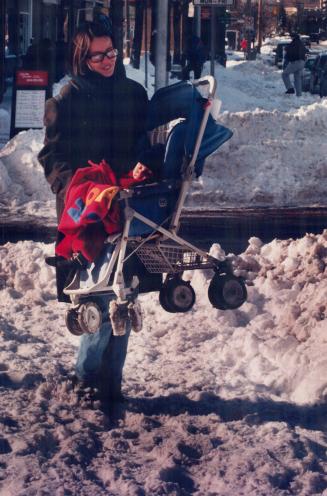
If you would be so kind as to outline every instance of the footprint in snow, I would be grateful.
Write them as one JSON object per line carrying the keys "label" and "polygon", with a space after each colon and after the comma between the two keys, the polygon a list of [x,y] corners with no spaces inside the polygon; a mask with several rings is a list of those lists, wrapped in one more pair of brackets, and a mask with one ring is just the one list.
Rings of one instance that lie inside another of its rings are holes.
{"label": "footprint in snow", "polygon": [[141,422],[141,425],[147,432],[151,432],[153,429],[161,427],[161,422],[150,417],[144,417]]}
{"label": "footprint in snow", "polygon": [[12,449],[7,439],[5,438],[0,437],[0,454],[7,454],[11,452],[12,450]]}
{"label": "footprint in snow", "polygon": [[199,463],[203,453],[201,449],[199,448],[188,445],[180,441],[177,446],[179,453],[177,456],[173,456],[173,460],[176,465],[186,467],[190,467]]}
{"label": "footprint in snow", "polygon": [[198,427],[193,424],[189,424],[186,428],[186,431],[190,434],[191,434],[195,435],[199,433],[204,434],[206,435],[210,433],[210,431],[209,427],[205,426],[201,427]]}
{"label": "footprint in snow", "polygon": [[177,446],[178,449],[181,454],[189,458],[190,459],[198,460],[201,458],[202,454],[202,450],[199,448],[191,446],[182,442],[179,442]]}
{"label": "footprint in snow", "polygon": [[182,489],[188,493],[186,494],[192,494],[195,490],[195,485],[193,479],[189,475],[186,470],[181,467],[177,466],[175,467],[171,467],[163,469],[159,472],[159,477],[163,482],[172,483],[176,485],[176,489]]}
{"label": "footprint in snow", "polygon": [[139,437],[139,432],[135,431],[134,431],[127,430],[123,431],[123,437],[126,439],[138,439]]}
{"label": "footprint in snow", "polygon": [[13,372],[11,373],[4,372],[0,372],[0,387],[5,387],[3,388],[18,390],[16,389],[24,388],[31,389],[37,384],[44,380],[43,376],[40,374],[26,373],[28,374],[21,374]]}
{"label": "footprint in snow", "polygon": [[11,429],[17,429],[19,426],[18,422],[14,419],[13,419],[9,416],[2,416],[4,417],[0,417],[0,424],[2,424],[2,425],[10,428]]}

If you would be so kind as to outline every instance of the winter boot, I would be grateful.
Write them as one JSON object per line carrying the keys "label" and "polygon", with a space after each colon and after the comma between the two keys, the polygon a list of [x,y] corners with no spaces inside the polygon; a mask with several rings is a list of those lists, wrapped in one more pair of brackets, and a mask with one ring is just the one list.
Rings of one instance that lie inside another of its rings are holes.
{"label": "winter boot", "polygon": [[130,319],[132,331],[136,332],[140,332],[142,329],[143,320],[142,317],[142,311],[140,303],[137,301],[135,301],[128,304],[128,315]]}
{"label": "winter boot", "polygon": [[116,300],[112,300],[109,305],[109,312],[113,333],[114,336],[121,336],[125,335],[126,331],[126,327],[128,316],[128,308],[126,303],[119,304]]}
{"label": "winter boot", "polygon": [[294,88],[290,88],[284,93],[287,94],[294,94],[295,92]]}

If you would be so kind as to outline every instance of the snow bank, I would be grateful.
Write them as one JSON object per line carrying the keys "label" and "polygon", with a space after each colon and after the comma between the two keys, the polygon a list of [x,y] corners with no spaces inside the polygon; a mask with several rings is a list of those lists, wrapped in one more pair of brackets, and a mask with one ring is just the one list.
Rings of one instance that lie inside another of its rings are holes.
{"label": "snow bank", "polygon": [[326,205],[327,169],[327,144],[321,140],[321,133],[325,133],[327,128],[327,100],[287,112],[259,110],[233,113],[225,112],[220,116],[220,122],[234,131],[233,137],[216,152],[207,159],[204,174],[194,185],[192,192],[187,201],[188,206],[205,206],[209,208],[215,206],[291,206]]}
{"label": "snow bank", "polygon": [[52,218],[55,214],[55,207],[54,198],[45,179],[43,169],[37,159],[37,154],[41,150],[44,137],[44,132],[41,130],[30,130],[21,132],[11,139],[0,152],[0,180],[1,204],[7,207],[10,211],[12,215],[23,217],[24,214],[30,214],[36,216]]}
{"label": "snow bank", "polygon": [[[274,241],[265,245],[257,238],[250,239],[248,249],[239,256],[229,255],[238,273],[247,278],[249,300],[237,311],[220,311],[211,307],[206,295],[211,273],[207,271],[188,272],[184,275],[191,280],[197,295],[195,307],[185,315],[168,314],[159,306],[157,294],[142,295],[141,300],[145,318],[142,332],[131,335],[125,373],[124,390],[131,399],[127,407],[107,417],[95,402],[79,396],[70,379],[78,338],[70,335],[64,325],[65,305],[56,303],[53,270],[45,265],[44,256],[52,252],[53,246],[28,241],[0,246],[0,425],[0,493],[7,496],[34,494],[78,494],[82,496],[190,494],[200,495],[237,494],[249,496],[264,494],[284,495],[289,491],[300,496],[322,494],[327,485],[324,474],[326,442],[324,428],[325,424],[327,331],[326,294],[327,231],[320,235],[307,235],[299,240]],[[220,245],[212,245],[211,254],[223,255]]]}
{"label": "snow bank", "polygon": [[[223,398],[242,397],[256,398],[262,396],[305,404],[325,401],[327,392],[326,366],[327,338],[327,315],[325,298],[327,291],[326,264],[327,258],[327,231],[320,235],[307,235],[300,240],[273,241],[264,246],[258,238],[251,238],[247,250],[240,256],[229,255],[238,273],[248,280],[248,300],[238,311],[222,311],[212,308],[207,299],[207,290],[211,275],[207,272],[196,271],[185,274],[192,280],[197,296],[196,308],[182,317],[168,314],[156,304],[157,294],[152,294],[142,297],[145,314],[145,331],[140,339],[134,337],[127,376],[135,369],[133,376],[137,382],[143,382],[151,364],[154,353],[163,365],[155,369],[157,380],[149,384],[149,390],[154,394],[159,394],[163,382],[167,382],[167,362],[170,370],[169,376],[181,379],[175,383],[181,388],[196,396],[199,390],[214,390]],[[1,258],[0,277],[2,281],[1,302],[3,318],[15,318],[12,312],[13,307],[21,308],[19,318],[28,311],[42,320],[41,309],[54,299],[54,282],[52,270],[43,263],[44,252],[49,252],[50,246],[24,242],[13,245],[8,244],[0,248]],[[219,245],[213,245],[211,251],[214,255],[222,251]],[[54,340],[57,333],[54,328],[52,334]],[[202,360],[203,355],[207,357],[206,364]],[[187,375],[182,373],[183,369],[189,370]],[[174,354],[180,358],[176,362]]]}

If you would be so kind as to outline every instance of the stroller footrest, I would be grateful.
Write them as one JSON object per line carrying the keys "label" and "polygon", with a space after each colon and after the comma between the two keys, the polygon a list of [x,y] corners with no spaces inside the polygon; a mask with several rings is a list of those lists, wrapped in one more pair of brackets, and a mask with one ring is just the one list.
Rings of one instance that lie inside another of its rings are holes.
{"label": "stroller footrest", "polygon": [[163,180],[159,182],[141,185],[134,187],[133,189],[120,192],[119,197],[119,201],[127,198],[142,198],[150,196],[154,196],[160,194],[170,193],[181,188],[181,180],[177,180],[173,179],[174,180]]}

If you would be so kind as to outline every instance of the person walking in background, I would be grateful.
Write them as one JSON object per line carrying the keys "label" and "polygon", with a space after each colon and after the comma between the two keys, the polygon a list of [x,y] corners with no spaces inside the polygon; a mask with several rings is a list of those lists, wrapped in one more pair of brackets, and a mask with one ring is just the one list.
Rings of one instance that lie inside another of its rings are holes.
{"label": "person walking in background", "polygon": [[[292,94],[296,93],[296,96],[300,97],[302,94],[302,75],[305,62],[306,53],[307,51],[298,34],[297,33],[292,35],[292,42],[285,47],[285,63],[286,65],[282,72],[282,78],[286,88],[286,94]],[[293,74],[294,80],[294,88],[291,82],[290,77],[291,74]]]}
{"label": "person walking in background", "polygon": [[248,46],[246,38],[243,38],[240,45],[241,46],[241,50],[245,53],[247,49],[247,44]]}
{"label": "person walking in background", "polygon": [[206,60],[206,52],[205,47],[201,39],[197,35],[193,35],[188,41],[185,56],[187,63],[183,70],[182,75],[182,80],[188,80],[190,77],[190,72],[193,71],[195,79],[199,79],[201,76],[203,65]]}
{"label": "person walking in background", "polygon": [[243,38],[241,41],[240,45],[241,49],[242,50],[244,54],[244,58],[246,59],[247,55],[248,43],[246,38]]}

